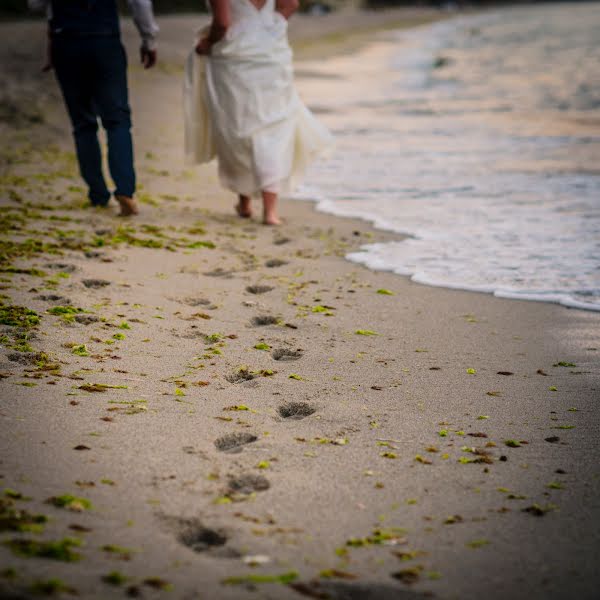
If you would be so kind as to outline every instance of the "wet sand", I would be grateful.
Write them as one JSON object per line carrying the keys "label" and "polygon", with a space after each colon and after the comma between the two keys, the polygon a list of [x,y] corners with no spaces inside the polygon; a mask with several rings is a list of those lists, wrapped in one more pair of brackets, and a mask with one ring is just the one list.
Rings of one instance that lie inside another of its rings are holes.
{"label": "wet sand", "polygon": [[[65,117],[54,82],[34,75],[41,23],[3,25],[5,92],[2,135],[1,211],[6,243],[2,246],[1,463],[1,595],[28,598],[36,584],[43,591],[70,587],[85,599],[130,596],[182,598],[471,598],[593,598],[599,582],[595,559],[600,543],[598,447],[600,380],[600,315],[556,306],[420,286],[393,274],[372,272],[343,260],[344,254],[368,242],[394,239],[362,223],[315,213],[309,203],[283,202],[286,225],[275,230],[232,216],[233,197],[219,189],[214,166],[191,168],[183,164],[180,110],[180,58],[186,54],[185,30],[196,28],[195,20],[178,17],[163,20],[162,64],[148,74],[134,64],[137,41],[126,24],[142,213],[136,220],[118,220],[113,212],[85,209]],[[306,18],[295,27],[312,27]]]}

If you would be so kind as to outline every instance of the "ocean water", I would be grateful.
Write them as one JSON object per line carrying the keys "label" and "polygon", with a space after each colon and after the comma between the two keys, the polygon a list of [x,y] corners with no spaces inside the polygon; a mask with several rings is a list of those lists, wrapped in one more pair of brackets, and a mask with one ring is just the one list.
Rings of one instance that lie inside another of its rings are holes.
{"label": "ocean water", "polygon": [[313,167],[299,196],[317,200],[319,210],[338,215],[363,218],[379,228],[406,234],[404,241],[367,245],[347,258],[375,269],[394,271],[420,283],[492,293],[504,297],[556,302],[571,307],[600,310],[600,3],[573,3],[504,8],[490,12],[458,17],[415,29],[383,33],[361,52],[325,61],[304,63],[296,71],[302,95],[337,136],[334,154]]}

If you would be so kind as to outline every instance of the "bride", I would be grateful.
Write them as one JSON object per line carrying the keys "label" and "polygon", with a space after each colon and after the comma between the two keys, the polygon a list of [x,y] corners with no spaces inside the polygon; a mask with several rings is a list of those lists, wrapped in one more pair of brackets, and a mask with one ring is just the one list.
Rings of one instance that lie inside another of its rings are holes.
{"label": "bride", "polygon": [[262,196],[264,224],[280,225],[277,209],[278,195],[292,191],[310,162],[331,143],[331,136],[326,128],[320,124],[300,100],[293,83],[292,52],[287,40],[287,20],[298,7],[297,0],[210,0],[212,23],[196,45],[196,58],[191,57],[192,67],[188,61],[187,85],[186,138],[187,151],[198,162],[205,162],[217,155],[221,184],[239,195],[236,210],[240,217],[252,217],[251,198]]}

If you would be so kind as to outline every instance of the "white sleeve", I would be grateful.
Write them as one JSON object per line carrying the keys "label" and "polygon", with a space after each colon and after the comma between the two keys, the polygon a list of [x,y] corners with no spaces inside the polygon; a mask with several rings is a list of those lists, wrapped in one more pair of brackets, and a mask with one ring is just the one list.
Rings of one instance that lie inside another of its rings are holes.
{"label": "white sleeve", "polygon": [[142,44],[145,49],[152,50],[156,50],[156,38],[159,28],[154,18],[152,0],[128,0],[128,2],[133,18],[135,24],[139,32],[142,39]]}

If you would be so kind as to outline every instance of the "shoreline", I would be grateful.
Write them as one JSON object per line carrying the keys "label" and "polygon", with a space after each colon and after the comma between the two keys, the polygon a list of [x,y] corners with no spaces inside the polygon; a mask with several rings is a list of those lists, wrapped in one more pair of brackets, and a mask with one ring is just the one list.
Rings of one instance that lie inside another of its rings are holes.
{"label": "shoreline", "polygon": [[[189,21],[164,23],[164,67],[148,74],[134,64],[138,41],[125,23],[125,38],[132,61],[130,75],[142,215],[127,221],[84,207],[68,126],[54,83],[13,78],[11,94],[40,90],[42,124],[24,120],[18,130],[0,122],[0,132],[6,136],[0,184],[3,223],[14,243],[3,250],[2,303],[33,310],[40,323],[21,311],[23,328],[5,323],[13,313],[2,312],[0,447],[4,506],[49,518],[38,532],[9,529],[1,533],[0,560],[15,576],[0,579],[0,593],[32,597],[35,583],[75,589],[83,599],[141,594],[145,597],[298,600],[302,597],[456,599],[484,593],[491,599],[591,597],[600,583],[597,567],[600,480],[598,469],[599,319],[597,313],[421,285],[389,272],[373,271],[345,260],[344,255],[366,243],[399,239],[360,220],[319,213],[312,202],[282,202],[283,228],[271,229],[233,216],[233,196],[220,190],[213,165],[190,169],[183,162],[178,56],[185,55]],[[16,69],[32,73],[38,59],[16,52],[36,29],[27,24],[4,31]],[[14,553],[22,539],[60,542],[70,562]],[[26,244],[33,236],[45,245]]]}

